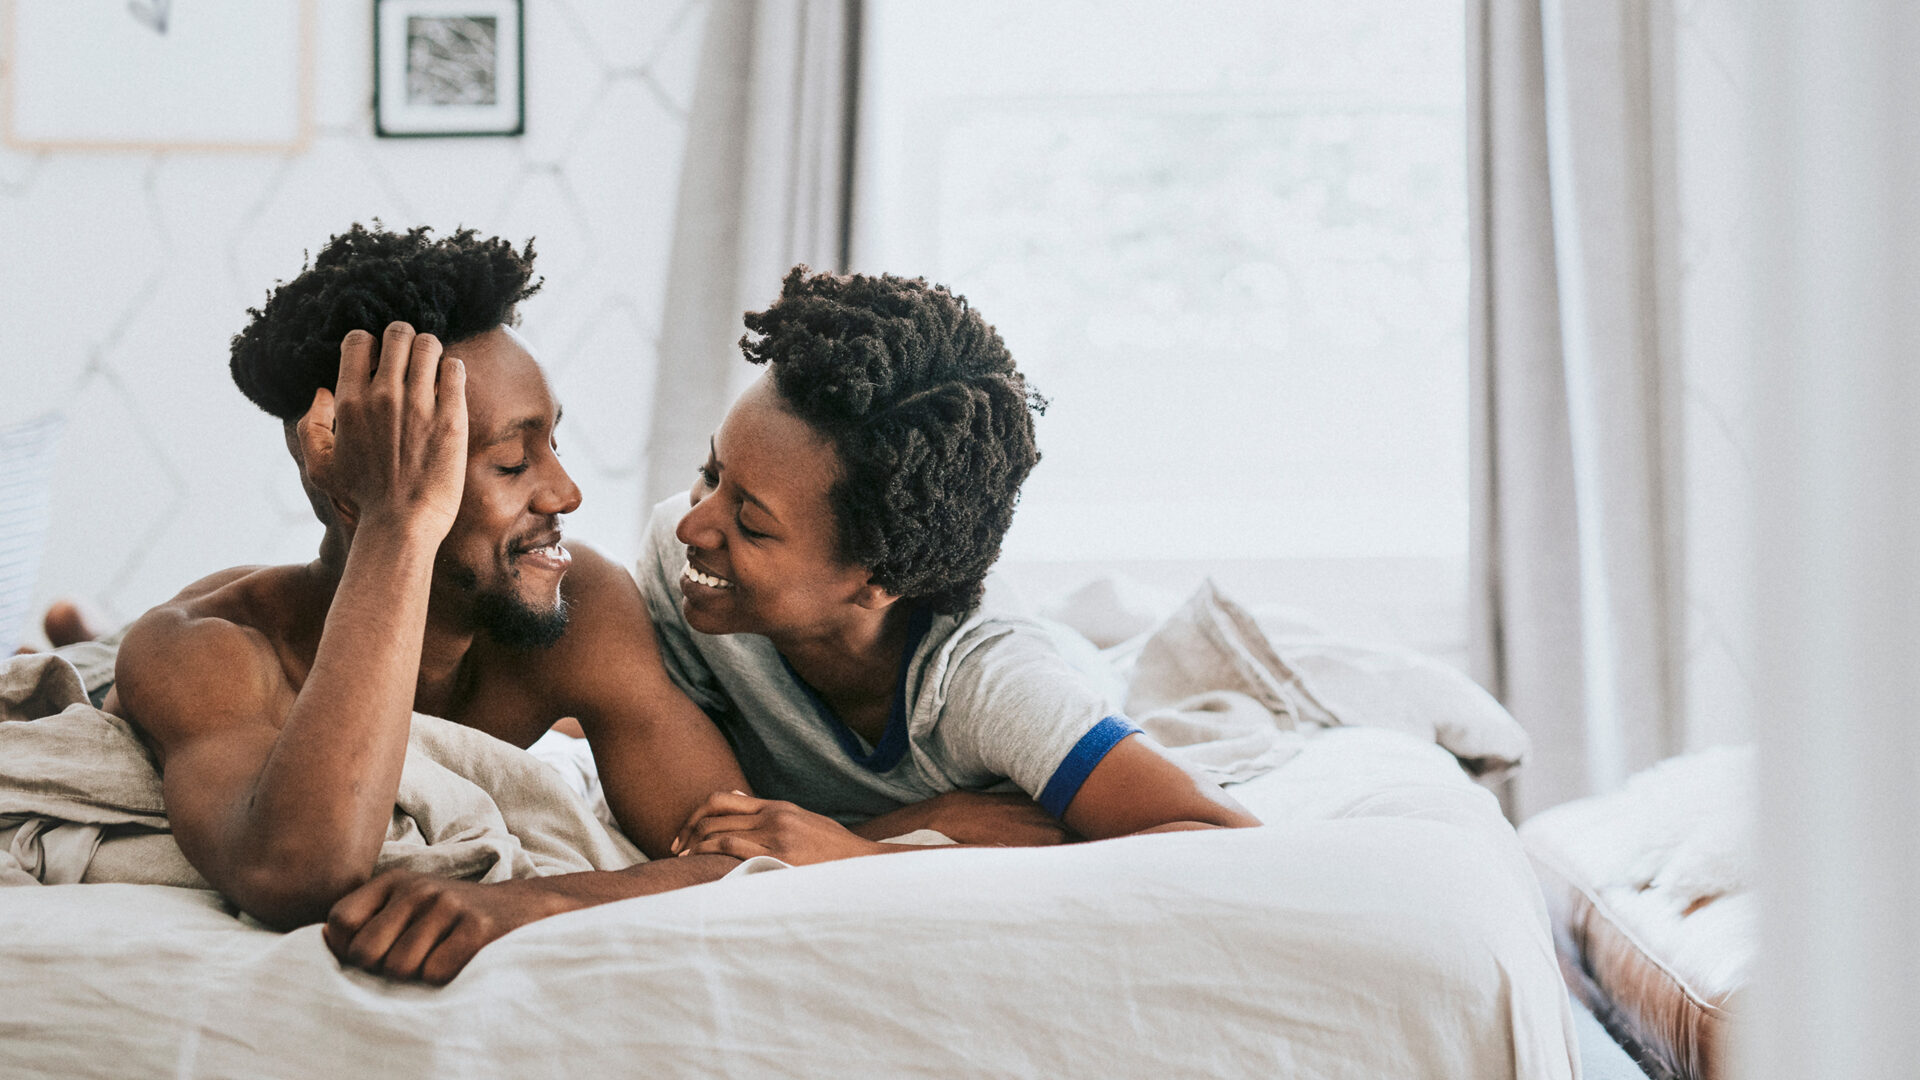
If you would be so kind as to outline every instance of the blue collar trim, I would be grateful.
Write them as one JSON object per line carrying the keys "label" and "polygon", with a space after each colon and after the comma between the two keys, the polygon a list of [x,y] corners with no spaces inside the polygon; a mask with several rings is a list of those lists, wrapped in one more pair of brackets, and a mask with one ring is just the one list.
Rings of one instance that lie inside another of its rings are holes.
{"label": "blue collar trim", "polygon": [[844,723],[778,651],[784,669],[805,693],[850,760],[872,772],[885,774],[899,763],[908,747],[907,675],[912,661],[931,626],[933,616],[930,608],[920,606],[910,617],[907,638],[897,673],[893,700],[886,727],[871,753],[864,752],[862,738]]}

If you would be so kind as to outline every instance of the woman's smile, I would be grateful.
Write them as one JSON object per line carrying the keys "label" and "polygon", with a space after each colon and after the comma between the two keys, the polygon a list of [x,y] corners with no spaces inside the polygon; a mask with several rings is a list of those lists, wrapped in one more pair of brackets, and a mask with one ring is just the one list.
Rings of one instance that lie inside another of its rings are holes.
{"label": "woman's smile", "polygon": [[719,576],[703,572],[689,562],[682,576],[683,592],[687,591],[687,585],[706,590],[717,592],[733,589],[733,582]]}

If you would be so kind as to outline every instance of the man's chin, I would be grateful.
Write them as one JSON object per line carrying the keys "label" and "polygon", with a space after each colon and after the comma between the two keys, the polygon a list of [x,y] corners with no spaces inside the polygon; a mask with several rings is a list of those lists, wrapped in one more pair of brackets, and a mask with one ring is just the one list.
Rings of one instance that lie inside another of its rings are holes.
{"label": "man's chin", "polygon": [[476,597],[474,607],[475,628],[498,644],[516,650],[549,648],[563,638],[570,622],[570,611],[564,599],[557,596],[550,606],[538,607],[515,595],[500,593],[483,593]]}

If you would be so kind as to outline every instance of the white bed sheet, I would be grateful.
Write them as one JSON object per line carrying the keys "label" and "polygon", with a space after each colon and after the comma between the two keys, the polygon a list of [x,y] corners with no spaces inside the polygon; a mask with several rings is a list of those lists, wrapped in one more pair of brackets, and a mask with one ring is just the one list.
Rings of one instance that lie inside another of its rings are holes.
{"label": "white bed sheet", "polygon": [[622,1075],[751,1077],[1192,1076],[1571,1078],[1574,1034],[1537,887],[1491,796],[1468,781],[1444,750],[1392,732],[1340,728],[1315,734],[1292,762],[1236,793],[1269,823],[1267,829],[1154,836],[1043,850],[932,850],[749,875],[672,894],[602,906],[533,924],[491,946],[448,988],[393,985],[337,965],[313,926],[284,936],[242,925],[211,894],[156,886],[70,885],[0,891],[0,1071],[8,1076],[587,1077]]}

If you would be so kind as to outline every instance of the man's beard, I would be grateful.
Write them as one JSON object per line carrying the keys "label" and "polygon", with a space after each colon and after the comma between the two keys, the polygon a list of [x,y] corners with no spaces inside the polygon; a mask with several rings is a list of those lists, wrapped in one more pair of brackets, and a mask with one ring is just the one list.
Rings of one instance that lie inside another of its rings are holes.
{"label": "man's beard", "polygon": [[533,607],[517,596],[501,592],[482,592],[474,597],[473,618],[477,629],[502,646],[517,650],[549,648],[561,639],[568,628],[570,613],[565,599],[560,597],[552,608],[544,610]]}
{"label": "man's beard", "polygon": [[563,637],[569,625],[570,611],[564,597],[557,597],[554,606],[544,610],[531,605],[517,595],[506,591],[481,591],[478,586],[478,576],[471,568],[449,561],[445,563],[452,582],[470,594],[472,605],[469,620],[473,629],[506,648],[518,650],[550,648]]}

